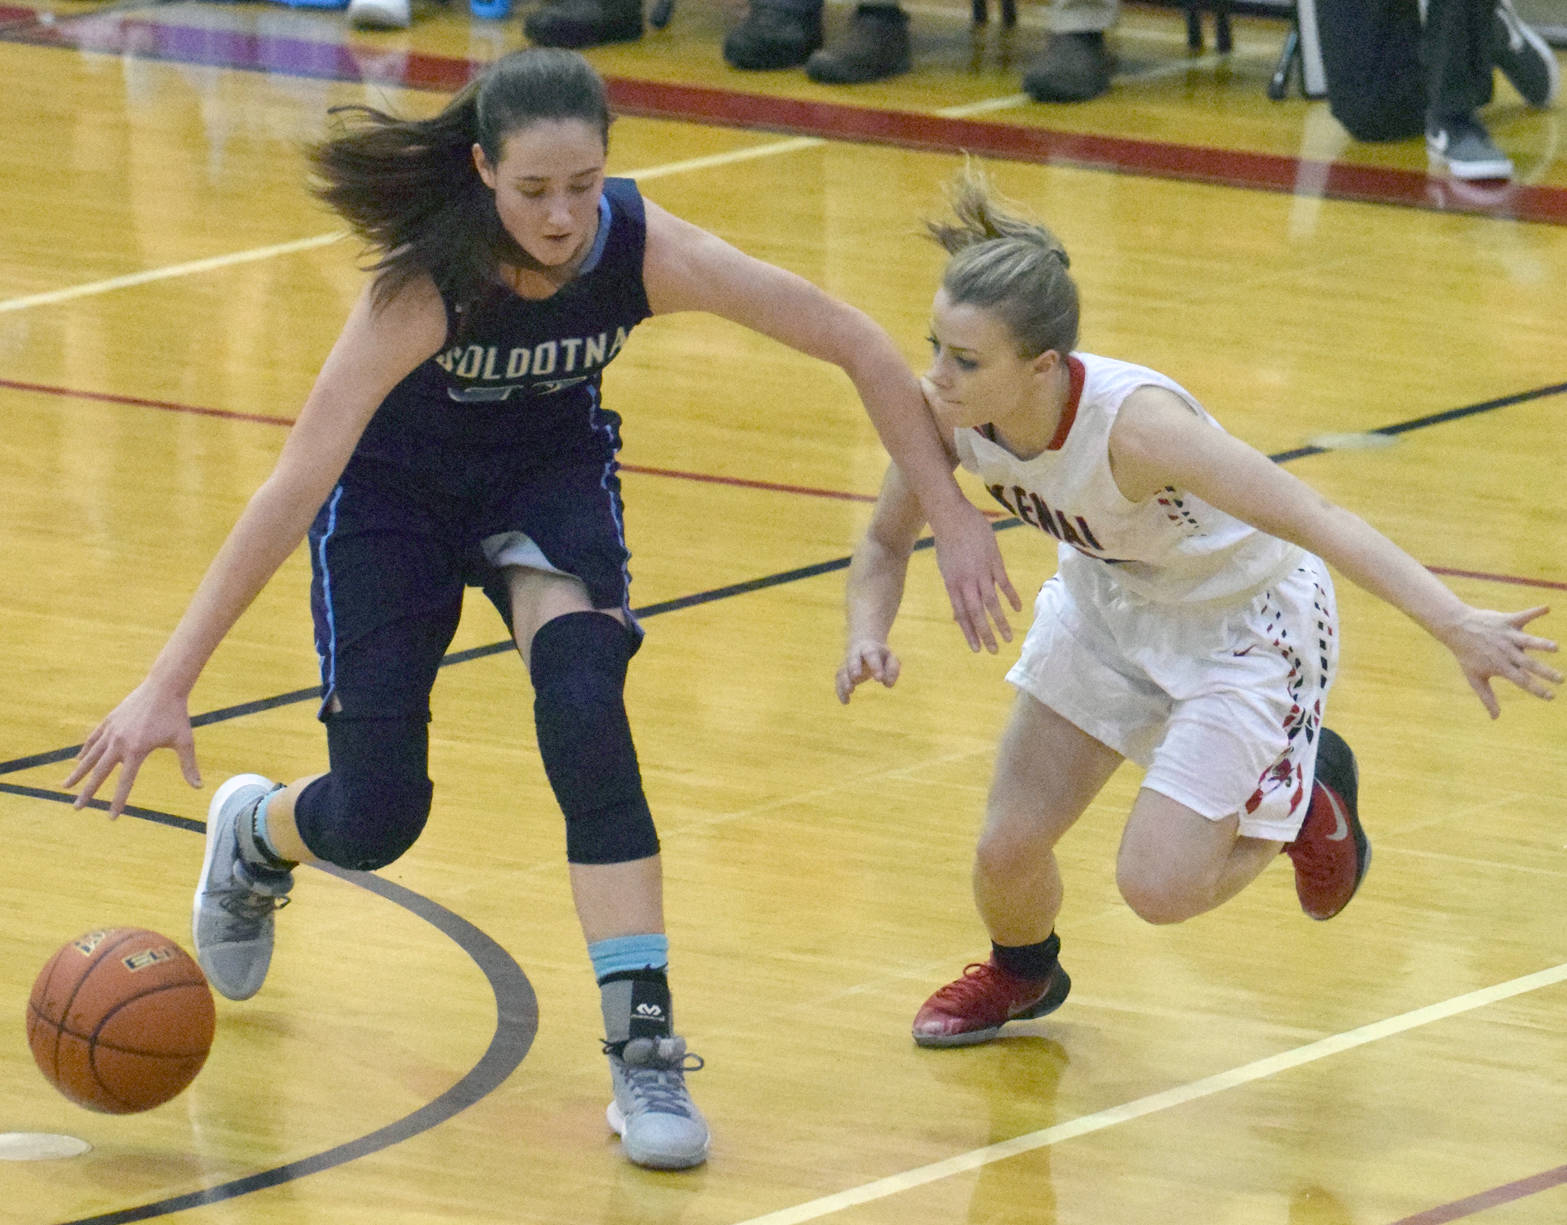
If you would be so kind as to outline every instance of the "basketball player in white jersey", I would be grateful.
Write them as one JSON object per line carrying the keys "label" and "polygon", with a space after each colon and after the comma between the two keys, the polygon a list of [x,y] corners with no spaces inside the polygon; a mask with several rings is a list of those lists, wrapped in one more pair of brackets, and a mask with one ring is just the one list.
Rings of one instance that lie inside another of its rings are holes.
{"label": "basketball player in white jersey", "polygon": [[[977,474],[1007,511],[1058,540],[1059,569],[1038,594],[1033,624],[1008,679],[1019,692],[1003,736],[973,870],[974,897],[992,942],[991,956],[933,994],[914,1019],[914,1041],[928,1047],[986,1042],[1009,1021],[1042,1016],[1060,1006],[1070,989],[1053,928],[1063,891],[1054,848],[1126,757],[1147,770],[1118,850],[1117,884],[1132,910],[1151,923],[1176,923],[1213,909],[1248,885],[1282,850],[1292,858],[1301,907],[1316,920],[1335,916],[1356,892],[1371,856],[1356,810],[1357,766],[1348,746],[1321,722],[1338,655],[1338,617],[1327,565],[1406,613],[1452,651],[1470,684],[1494,718],[1500,711],[1488,679],[1499,676],[1544,699],[1562,677],[1529,653],[1557,648],[1525,630],[1546,608],[1506,614],[1472,608],[1388,539],[1222,429],[1184,388],[1150,369],[1077,352],[1078,302],[1065,251],[1050,232],[1007,211],[973,169],[953,185],[954,220],[928,227],[951,256],[934,302],[927,398],[957,462]],[[923,517],[907,482],[894,464],[849,569],[847,651],[836,679],[841,702],[868,679],[892,686],[900,665],[887,643]]]}

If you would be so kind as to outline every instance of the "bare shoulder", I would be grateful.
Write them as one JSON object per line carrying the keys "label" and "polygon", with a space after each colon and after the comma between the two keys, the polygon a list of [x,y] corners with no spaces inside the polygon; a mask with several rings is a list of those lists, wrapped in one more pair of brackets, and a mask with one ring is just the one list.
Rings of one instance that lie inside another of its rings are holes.
{"label": "bare shoulder", "polygon": [[387,294],[377,293],[378,281],[372,277],[364,286],[345,327],[345,338],[357,339],[371,348],[385,352],[389,356],[414,358],[415,365],[439,350],[447,335],[448,325],[445,305],[432,278],[421,273]]}
{"label": "bare shoulder", "polygon": [[1141,384],[1126,396],[1117,415],[1117,428],[1125,421],[1135,427],[1175,426],[1200,419],[1191,404],[1169,388],[1155,384]]}
{"label": "bare shoulder", "polygon": [[692,310],[711,310],[725,314],[729,295],[737,285],[744,285],[754,261],[714,234],[669,212],[660,206],[645,200],[647,226],[644,259],[644,281],[652,309],[656,314]]}
{"label": "bare shoulder", "polygon": [[348,406],[349,417],[365,417],[388,391],[417,366],[440,351],[447,337],[447,318],[441,296],[430,278],[420,275],[387,295],[377,295],[373,277],[362,289],[331,352],[326,357],[309,402],[336,401]]}
{"label": "bare shoulder", "polygon": [[1125,497],[1136,503],[1171,483],[1182,466],[1181,457],[1200,435],[1220,433],[1207,427],[1192,405],[1167,387],[1146,384],[1133,390],[1122,402],[1110,431],[1108,446],[1112,472]]}

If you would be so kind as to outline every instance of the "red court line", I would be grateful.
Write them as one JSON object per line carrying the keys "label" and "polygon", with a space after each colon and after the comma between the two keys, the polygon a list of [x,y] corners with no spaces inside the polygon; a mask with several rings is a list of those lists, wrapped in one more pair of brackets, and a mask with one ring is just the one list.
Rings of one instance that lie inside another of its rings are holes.
{"label": "red court line", "polygon": [[[32,383],[0,378],[0,387],[60,397],[156,409],[162,411],[289,427],[295,423],[291,418],[240,412],[130,396]],[[744,478],[622,463],[620,467],[623,472],[815,497],[873,503],[877,495],[811,487]],[[1000,512],[985,511],[988,517],[999,518]]]}
{"label": "red court line", "polygon": [[[673,478],[690,481],[734,486],[815,497],[874,503],[877,495],[780,483],[712,474],[705,474],[665,468],[622,463],[619,468],[624,472]],[[1000,512],[986,511],[987,515],[1000,516]]]}
{"label": "red court line", "polygon": [[766,96],[658,82],[612,79],[611,96],[617,107],[633,113],[934,151],[979,153],[1005,160],[1115,171],[1224,186],[1561,224],[1567,223],[1567,188],[1533,185],[1498,186],[1482,198],[1463,198],[1460,186],[1414,171],[1337,162],[1325,163],[1272,154],[1050,130],[1046,128]]}
{"label": "red court line", "polygon": [[[1229,187],[1553,224],[1567,224],[1567,188],[1541,185],[1466,185],[1414,170],[1305,160],[1289,156],[1079,133],[986,120],[947,118],[922,113],[777,97],[712,87],[612,77],[609,82],[612,103],[623,113],[949,153],[965,150],[999,159],[1117,172]],[[452,91],[471,78],[483,62],[416,52],[398,56],[367,54],[362,62],[351,45],[166,24],[139,17],[105,14],[60,20],[46,27],[33,22],[3,35],[17,41],[258,71]],[[0,7],[0,17],[29,11]]]}
{"label": "red court line", "polygon": [[42,394],[157,409],[166,411],[266,424],[293,426],[293,419],[260,414],[246,413],[108,393],[58,387],[0,378],[0,387]]}
{"label": "red court line", "polygon": [[1567,590],[1567,582],[1539,579],[1533,579],[1466,570],[1432,566],[1428,566],[1433,573],[1444,576],[1465,578],[1561,590]]}
{"label": "red court line", "polygon": [[1487,1210],[1567,1183],[1567,1164],[1526,1178],[1479,1193],[1468,1198],[1412,1215],[1393,1223],[1393,1225],[1443,1225]]}
{"label": "red court line", "polygon": [[[0,387],[66,398],[82,399],[189,414],[291,427],[295,423],[290,418],[238,412],[157,400],[24,382],[0,378]],[[622,463],[621,470],[628,473],[815,497],[873,503],[876,495],[658,467]],[[1460,569],[1430,566],[1429,570],[1436,574],[1531,587],[1567,590],[1567,582]],[[1001,518],[1000,512],[982,509],[988,518]]]}

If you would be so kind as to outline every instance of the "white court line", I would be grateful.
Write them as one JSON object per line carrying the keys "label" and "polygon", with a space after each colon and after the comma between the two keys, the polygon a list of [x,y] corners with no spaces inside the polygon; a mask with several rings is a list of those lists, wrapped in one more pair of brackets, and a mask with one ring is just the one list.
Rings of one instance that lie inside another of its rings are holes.
{"label": "white court line", "polygon": [[754,159],[819,147],[827,143],[823,138],[801,137],[781,140],[768,144],[664,164],[641,170],[626,171],[625,175],[639,181],[655,179],[689,171],[709,169]]}
{"label": "white court line", "polygon": [[[0,314],[92,296],[121,289],[229,267],[323,246],[346,236],[341,230],[308,238],[165,267],[8,300],[0,300]],[[640,181],[720,167],[749,160],[812,149],[829,143],[823,138],[803,137],[786,139],[744,149],[668,163],[625,173]],[[1028,102],[1027,96],[1020,94],[942,109],[933,113],[940,117],[958,117],[1016,106]]]}
{"label": "white court line", "polygon": [[1009,1140],[961,1154],[792,1207],[745,1220],[737,1225],[801,1225],[858,1205],[872,1202],[1069,1139],[1086,1135],[1251,1083],[1325,1058],[1544,987],[1567,981],[1567,962],[1548,969],[1388,1018],[1220,1073]]}
{"label": "white court line", "polygon": [[[825,137],[797,137],[778,140],[771,143],[659,165],[643,170],[627,171],[627,175],[639,181],[652,180],[674,174],[716,168],[754,159],[818,148],[829,143]],[[957,118],[1016,107],[1030,102],[1028,95],[1020,93],[938,109],[930,114],[943,118]]]}
{"label": "white court line", "polygon": [[342,230],[303,239],[165,267],[33,295],[0,301],[0,313],[60,302],[120,289],[265,259],[326,245],[346,236]]}

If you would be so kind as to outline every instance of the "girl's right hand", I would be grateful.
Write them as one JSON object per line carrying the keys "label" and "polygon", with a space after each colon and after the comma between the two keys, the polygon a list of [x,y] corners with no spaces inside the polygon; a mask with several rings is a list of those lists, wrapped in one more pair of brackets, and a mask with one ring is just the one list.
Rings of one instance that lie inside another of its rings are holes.
{"label": "girl's right hand", "polygon": [[890,689],[895,683],[901,670],[898,658],[884,642],[872,641],[851,642],[836,676],[836,692],[841,703],[848,704],[854,690],[863,682],[873,679]]}
{"label": "girl's right hand", "polygon": [[194,739],[186,701],[154,687],[150,681],[144,681],[113,710],[89,735],[78,753],[73,770],[63,785],[68,789],[82,784],[73,806],[79,810],[87,805],[117,766],[121,769],[117,789],[108,809],[111,820],[117,818],[125,807],[141,765],[154,750],[164,747],[173,748],[178,756],[184,778],[193,788],[202,786],[194,748]]}

